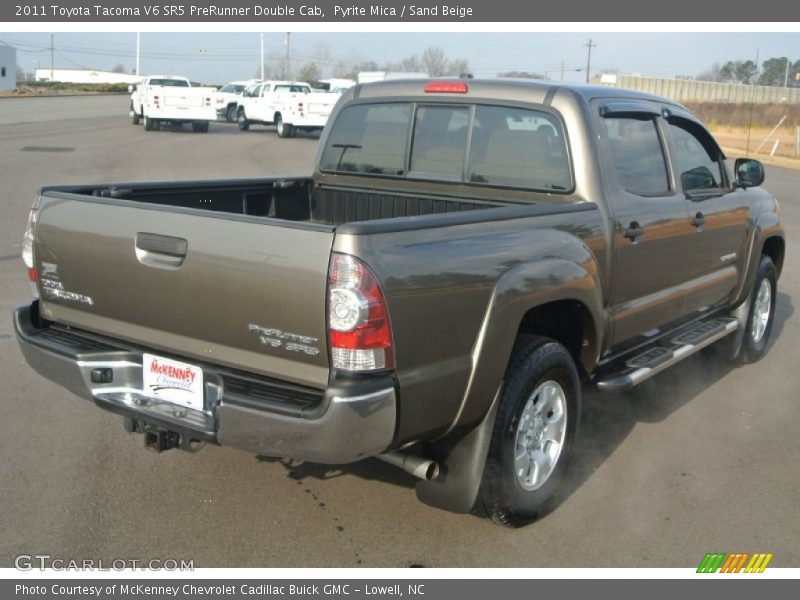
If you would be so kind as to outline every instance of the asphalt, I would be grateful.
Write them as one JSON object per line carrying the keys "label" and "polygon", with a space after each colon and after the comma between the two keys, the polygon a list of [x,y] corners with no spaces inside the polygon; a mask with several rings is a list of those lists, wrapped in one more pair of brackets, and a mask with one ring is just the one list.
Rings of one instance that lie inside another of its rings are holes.
{"label": "asphalt", "polygon": [[272,130],[257,126],[245,134],[229,124],[214,124],[208,134],[175,131],[149,132],[129,124],[125,97],[0,100],[0,316],[0,498],[0,566],[12,566],[15,555],[41,553],[68,559],[194,559],[195,566],[256,567],[496,567],[693,567],[710,551],[774,552],[773,566],[800,567],[800,521],[796,507],[800,488],[800,405],[798,399],[800,340],[792,299],[800,297],[800,267],[796,261],[800,214],[800,173],[768,167],[766,187],[779,198],[789,241],[786,264],[780,283],[773,340],[768,354],[760,363],[736,368],[701,353],[626,395],[607,395],[586,389],[582,427],[569,478],[556,511],[520,531],[503,529],[475,517],[437,511],[416,502],[412,478],[374,459],[342,468],[258,458],[230,448],[209,447],[196,454],[173,451],[158,455],[144,450],[140,436],[125,434],[119,418],[73,396],[35,374],[25,363],[14,340],[10,316],[13,307],[30,299],[29,287],[19,255],[27,212],[38,186],[51,184],[309,174],[317,141],[312,137],[280,140]]}

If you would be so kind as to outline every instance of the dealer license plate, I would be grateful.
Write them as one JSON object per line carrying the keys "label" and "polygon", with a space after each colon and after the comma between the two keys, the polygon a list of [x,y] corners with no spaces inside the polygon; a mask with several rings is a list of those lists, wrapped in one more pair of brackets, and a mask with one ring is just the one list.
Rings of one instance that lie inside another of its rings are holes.
{"label": "dealer license plate", "polygon": [[200,367],[154,355],[143,354],[143,390],[146,395],[178,405],[197,410],[204,410],[204,398],[203,371]]}

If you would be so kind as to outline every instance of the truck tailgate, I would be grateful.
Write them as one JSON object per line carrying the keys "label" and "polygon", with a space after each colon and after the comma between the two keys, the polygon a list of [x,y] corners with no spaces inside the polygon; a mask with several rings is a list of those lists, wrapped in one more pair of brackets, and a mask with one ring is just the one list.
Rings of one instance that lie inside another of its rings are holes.
{"label": "truck tailgate", "polygon": [[204,101],[203,96],[197,95],[164,94],[164,102],[165,106],[184,108],[202,107]]}
{"label": "truck tailgate", "polygon": [[67,194],[62,197],[44,195],[41,199],[34,251],[43,315],[49,319],[116,338],[123,339],[166,354],[258,373],[315,387],[326,386],[329,371],[326,332],[326,295],[327,273],[333,237],[333,227],[223,214],[140,206],[130,201],[98,199]]}
{"label": "truck tailgate", "polygon": [[311,93],[306,95],[307,111],[308,113],[318,115],[329,116],[331,113],[334,106],[338,101],[340,96],[338,94],[324,93]]}

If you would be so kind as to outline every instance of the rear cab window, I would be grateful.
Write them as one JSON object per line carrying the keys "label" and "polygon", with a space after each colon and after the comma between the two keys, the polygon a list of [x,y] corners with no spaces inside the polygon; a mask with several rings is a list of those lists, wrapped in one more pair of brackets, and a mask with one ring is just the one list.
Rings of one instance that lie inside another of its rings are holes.
{"label": "rear cab window", "polygon": [[397,176],[403,175],[405,167],[405,154],[412,107],[410,104],[369,104],[346,107],[335,121],[321,158],[321,170],[334,172]]}
{"label": "rear cab window", "polygon": [[344,108],[333,123],[320,162],[322,172],[366,174],[452,182],[478,186],[511,187],[535,191],[570,192],[573,186],[571,170],[563,126],[560,120],[549,112],[525,108],[463,104],[432,103],[397,103],[354,104]]}
{"label": "rear cab window", "polygon": [[280,93],[310,93],[311,91],[310,86],[298,85],[280,84],[276,84],[273,92]]}
{"label": "rear cab window", "polygon": [[149,84],[153,86],[174,87],[190,87],[188,81],[179,79],[165,79],[151,79]]}

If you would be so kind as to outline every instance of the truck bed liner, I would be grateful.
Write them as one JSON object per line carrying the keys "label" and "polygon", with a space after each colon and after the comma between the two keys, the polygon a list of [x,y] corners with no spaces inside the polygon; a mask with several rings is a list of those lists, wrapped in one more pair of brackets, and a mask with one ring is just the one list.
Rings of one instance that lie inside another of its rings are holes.
{"label": "truck bed liner", "polygon": [[264,217],[334,226],[346,223],[371,221],[394,218],[470,211],[506,206],[510,204],[474,199],[452,198],[409,193],[393,193],[367,188],[312,187],[311,178],[274,180],[246,180],[221,183],[209,182],[196,182],[182,184],[148,183],[122,184],[111,186],[49,188],[45,191],[61,192],[198,210]]}

